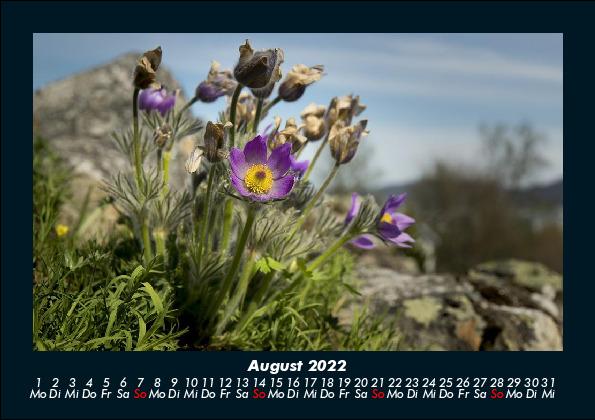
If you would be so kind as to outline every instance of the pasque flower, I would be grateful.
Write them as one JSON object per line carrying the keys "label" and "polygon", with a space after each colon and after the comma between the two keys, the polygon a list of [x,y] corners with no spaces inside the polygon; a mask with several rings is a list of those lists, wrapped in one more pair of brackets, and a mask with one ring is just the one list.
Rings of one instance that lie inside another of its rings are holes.
{"label": "pasque flower", "polygon": [[238,62],[234,69],[234,76],[238,82],[250,88],[257,89],[266,87],[272,79],[279,76],[279,68],[284,59],[284,51],[278,48],[259,51],[254,51],[247,39],[245,44],[239,47],[240,57]]}
{"label": "pasque flower", "polygon": [[209,121],[205,129],[204,140],[204,152],[206,159],[213,163],[221,160],[227,156],[224,150],[225,142],[225,129],[231,127],[231,122],[224,123],[213,123]]}
{"label": "pasque flower", "polygon": [[360,120],[357,124],[347,127],[345,121],[339,119],[332,127],[329,134],[329,143],[332,157],[336,160],[337,164],[344,164],[350,162],[353,158],[357,150],[361,138],[367,135],[369,133],[365,129],[367,124],[367,120]]}
{"label": "pasque flower", "polygon": [[281,199],[287,196],[292,189],[295,181],[293,175],[289,172],[291,164],[290,154],[291,148],[290,143],[274,148],[268,157],[266,139],[259,135],[246,144],[243,151],[237,148],[232,148],[229,159],[231,170],[231,182],[240,195],[254,201],[263,202]]}
{"label": "pasque flower", "polygon": [[341,121],[345,122],[345,125],[350,125],[352,121],[353,117],[360,115],[367,107],[359,102],[359,96],[348,95],[346,96],[336,97],[332,99],[327,110],[326,116],[325,116],[327,127],[332,127],[336,122]]}
{"label": "pasque flower", "polygon": [[164,115],[175,106],[176,96],[173,94],[168,94],[165,88],[157,88],[159,89],[149,88],[151,89],[146,89],[141,92],[139,98],[139,109],[148,111],[157,110],[163,115]]}
{"label": "pasque flower", "polygon": [[231,95],[237,86],[237,82],[233,78],[231,70],[227,70],[219,71],[220,63],[213,61],[206,80],[200,83],[196,89],[195,96],[201,101],[207,103],[214,102],[220,97],[226,95]]}
{"label": "pasque flower", "polygon": [[[384,240],[392,243],[400,247],[409,248],[415,241],[410,235],[404,232],[405,229],[415,223],[415,220],[411,217],[396,211],[405,201],[408,194],[404,193],[397,196],[391,195],[384,204],[377,219],[375,234]],[[345,224],[349,224],[355,217],[358,214],[361,202],[357,193],[353,193],[352,196],[351,206],[345,218]],[[372,235],[367,234],[356,237],[351,243],[355,246],[364,249],[371,249],[376,246],[372,240]]]}
{"label": "pasque flower", "polygon": [[321,79],[324,69],[324,65],[316,65],[311,67],[301,64],[293,66],[282,83],[279,88],[279,95],[284,101],[291,102],[297,101],[304,93],[307,86]]}
{"label": "pasque flower", "polygon": [[270,142],[271,147],[274,148],[287,143],[291,144],[292,153],[294,153],[301,149],[306,144],[307,138],[300,133],[300,129],[297,125],[294,118],[288,118],[284,130],[278,130],[280,123],[280,119],[275,118],[276,129],[271,137]]}
{"label": "pasque flower", "polygon": [[161,47],[157,47],[156,49],[147,51],[138,59],[134,72],[134,79],[133,84],[138,89],[156,88],[160,87],[156,80],[156,74],[162,59],[162,52]]}
{"label": "pasque flower", "polygon": [[310,141],[320,140],[324,135],[326,131],[326,127],[324,119],[324,115],[327,109],[322,105],[318,105],[314,103],[311,103],[304,109],[300,115],[303,123],[303,128],[302,130],[305,137]]}
{"label": "pasque flower", "polygon": [[305,173],[307,170],[309,166],[310,162],[309,160],[298,161],[292,153],[290,156],[290,170],[297,178],[301,178]]}

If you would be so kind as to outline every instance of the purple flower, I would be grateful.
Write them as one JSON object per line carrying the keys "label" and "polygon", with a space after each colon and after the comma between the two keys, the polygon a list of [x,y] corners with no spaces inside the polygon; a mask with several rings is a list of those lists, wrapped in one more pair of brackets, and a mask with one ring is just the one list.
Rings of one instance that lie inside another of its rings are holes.
{"label": "purple flower", "polygon": [[[401,247],[409,248],[415,240],[408,234],[403,231],[416,222],[412,217],[396,212],[408,195],[404,193],[397,196],[393,195],[388,198],[381,210],[376,228],[379,236],[383,239]],[[353,193],[351,206],[345,218],[345,224],[349,224],[357,214],[360,206],[359,197],[357,193]],[[371,239],[371,235],[362,235],[351,241],[354,246],[365,249],[371,249],[375,247],[374,243]]]}
{"label": "purple flower", "polygon": [[287,196],[292,189],[295,181],[294,176],[289,172],[291,164],[290,154],[291,144],[285,144],[274,149],[267,159],[267,148],[266,139],[259,135],[246,144],[243,151],[237,148],[232,148],[230,152],[231,181],[236,190],[243,196],[255,201],[262,202],[281,199]]}
{"label": "purple flower", "polygon": [[166,89],[162,88],[160,89],[146,89],[141,92],[139,98],[139,109],[147,111],[156,110],[160,112],[162,116],[174,107],[176,99],[176,96],[172,94],[168,95]]}
{"label": "purple flower", "polygon": [[299,178],[300,178],[304,175],[307,170],[309,166],[310,162],[309,160],[297,161],[298,160],[294,157],[295,156],[290,154],[290,170]]}
{"label": "purple flower", "polygon": [[195,94],[201,102],[210,103],[215,101],[220,97],[226,95],[231,95],[235,89],[237,85],[230,70],[219,71],[220,65],[217,61],[213,61],[206,80],[200,83],[197,88]]}

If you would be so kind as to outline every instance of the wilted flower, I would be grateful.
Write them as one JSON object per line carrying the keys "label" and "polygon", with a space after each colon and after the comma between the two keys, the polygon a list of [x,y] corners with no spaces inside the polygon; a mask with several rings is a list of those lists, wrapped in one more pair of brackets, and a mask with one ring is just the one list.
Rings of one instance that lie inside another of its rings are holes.
{"label": "wilted flower", "polygon": [[[397,196],[391,195],[384,204],[380,212],[376,226],[376,232],[382,239],[390,242],[400,247],[409,248],[415,241],[410,235],[404,232],[405,229],[415,223],[415,220],[411,217],[396,211],[406,199],[407,194],[404,193]],[[349,224],[357,214],[360,206],[359,197],[357,193],[352,193],[352,199],[351,206],[346,216],[345,224]],[[362,235],[351,241],[354,246],[365,249],[371,249],[375,246],[370,235]]]}
{"label": "wilted flower", "polygon": [[308,169],[310,162],[309,160],[297,161],[297,160],[293,154],[291,154],[290,157],[290,170],[297,178],[301,178],[305,173]]}
{"label": "wilted flower", "polygon": [[234,76],[238,82],[250,88],[264,88],[275,77],[279,77],[279,68],[284,59],[284,54],[282,50],[277,48],[259,51],[254,52],[247,39],[245,44],[239,47],[240,55],[239,61],[234,69]]}
{"label": "wilted flower", "polygon": [[217,162],[225,158],[226,154],[224,150],[225,142],[225,129],[233,125],[229,122],[225,124],[219,123],[213,123],[209,121],[206,127],[204,137],[204,150],[206,158],[211,162]]}
{"label": "wilted flower", "polygon": [[[299,129],[294,118],[289,118],[286,122],[285,128],[279,131],[275,129],[273,137],[271,135],[270,143],[271,149],[287,143],[291,144],[292,153],[295,153],[303,147],[307,141],[306,137],[300,134]],[[276,127],[278,128],[280,123],[280,119],[275,118]]]}
{"label": "wilted flower", "polygon": [[55,231],[57,236],[60,237],[62,237],[68,234],[69,230],[69,228],[67,225],[61,224],[57,224],[55,227]]}
{"label": "wilted flower", "polygon": [[350,162],[353,158],[357,150],[361,138],[369,133],[365,130],[368,120],[362,120],[352,126],[346,126],[346,124],[343,120],[339,120],[331,128],[329,136],[329,143],[332,157],[336,160],[337,164],[344,164]]}
{"label": "wilted flower", "polygon": [[161,86],[156,82],[156,73],[161,62],[162,56],[162,52],[161,47],[157,47],[156,49],[147,51],[138,59],[134,72],[134,86],[139,89],[158,88]]}
{"label": "wilted flower", "polygon": [[323,105],[318,105],[314,103],[311,103],[302,111],[301,116],[303,123],[303,133],[308,140],[309,141],[313,141],[320,140],[324,135],[326,131],[326,127],[324,119],[324,116],[326,109]]}
{"label": "wilted flower", "polygon": [[291,163],[290,156],[290,145],[286,144],[274,149],[267,159],[267,147],[265,138],[259,135],[246,144],[243,151],[237,148],[232,148],[229,159],[232,172],[231,181],[236,190],[243,196],[255,201],[262,202],[284,198],[290,193],[294,184],[294,177],[289,171]]}
{"label": "wilted flower", "polygon": [[173,134],[171,126],[166,123],[161,126],[157,127],[154,132],[154,143],[160,148],[164,147],[168,141],[172,138],[172,134]]}
{"label": "wilted flower", "polygon": [[242,92],[239,97],[236,109],[236,119],[239,129],[242,125],[246,125],[250,122],[254,120],[256,111],[256,101],[254,96],[246,92]]}
{"label": "wilted flower", "polygon": [[197,171],[199,168],[201,164],[203,156],[203,154],[202,150],[198,147],[197,146],[188,158],[185,164],[185,168],[187,172],[191,174]]}
{"label": "wilted flower", "polygon": [[279,96],[285,101],[290,102],[297,101],[302,96],[305,91],[307,86],[321,79],[325,67],[321,65],[316,65],[311,67],[301,64],[299,64],[292,67],[285,79],[281,84],[279,88]]}
{"label": "wilted flower", "polygon": [[165,88],[152,89],[146,89],[142,91],[139,97],[139,109],[148,111],[155,110],[160,112],[162,116],[174,107],[176,99],[174,94],[168,94]]}
{"label": "wilted flower", "polygon": [[269,83],[262,88],[252,88],[251,91],[255,97],[262,99],[268,98],[271,94],[273,90],[276,83],[281,79],[282,75],[280,67],[277,67],[272,76]]}
{"label": "wilted flower", "polygon": [[344,121],[346,125],[350,125],[354,116],[358,116],[366,109],[365,105],[360,104],[359,100],[359,96],[347,95],[349,96],[336,97],[332,99],[325,116],[327,127],[331,127],[338,121]]}
{"label": "wilted flower", "polygon": [[231,70],[227,70],[219,71],[220,63],[213,61],[206,80],[200,83],[196,89],[195,96],[201,101],[207,103],[213,102],[223,95],[231,95],[237,86],[237,82],[233,78]]}

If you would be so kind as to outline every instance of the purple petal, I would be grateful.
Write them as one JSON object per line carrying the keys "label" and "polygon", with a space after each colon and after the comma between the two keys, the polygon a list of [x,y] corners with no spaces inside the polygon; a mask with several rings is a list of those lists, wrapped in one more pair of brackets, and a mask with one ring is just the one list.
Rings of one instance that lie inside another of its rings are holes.
{"label": "purple petal", "polygon": [[[274,179],[278,179],[282,177],[286,174],[290,167],[291,163],[290,157],[291,145],[290,143],[286,143],[272,150],[270,157],[268,159],[267,165],[272,172]],[[266,145],[266,139],[265,142]]]}
{"label": "purple petal", "polygon": [[230,152],[229,160],[232,171],[234,175],[242,180],[246,177],[245,176],[246,172],[251,165],[246,162],[244,154],[240,149],[236,148],[232,148]]}
{"label": "purple petal", "polygon": [[372,240],[365,236],[360,236],[350,242],[353,245],[359,248],[364,249],[373,249],[375,246]]}
{"label": "purple petal", "polygon": [[415,242],[415,240],[408,234],[403,232],[400,235],[393,239],[389,239],[390,241],[400,247],[405,248],[411,248],[410,244]]}
{"label": "purple petal", "polygon": [[393,216],[393,220],[397,227],[402,231],[406,229],[408,227],[415,223],[415,219],[409,216],[402,213],[395,213]]}
{"label": "purple petal", "polygon": [[402,232],[396,225],[384,222],[380,222],[378,226],[378,232],[382,238],[383,238],[387,240],[391,240],[396,238],[403,233]]}
{"label": "purple petal", "polygon": [[170,110],[174,107],[176,98],[174,95],[169,95],[164,98],[156,107],[157,109],[161,114],[163,116]]}
{"label": "purple petal", "polygon": [[270,191],[266,194],[262,196],[265,200],[277,199],[281,199],[287,196],[291,191],[293,187],[295,180],[293,175],[287,175],[279,179],[273,181],[273,185]]}
{"label": "purple petal", "polygon": [[290,155],[290,162],[291,160],[290,168],[297,176],[301,178],[304,175],[307,170],[309,166],[310,162],[309,160],[297,161],[295,157],[292,155]]}
{"label": "purple petal", "polygon": [[352,193],[351,206],[346,216],[345,220],[345,224],[346,224],[350,223],[352,219],[356,216],[359,210],[360,205],[359,200],[359,195],[356,193]]}
{"label": "purple petal", "polygon": [[267,161],[267,151],[266,140],[261,136],[259,135],[245,145],[243,153],[245,157],[245,161],[249,164],[265,164]]}
{"label": "purple petal", "polygon": [[392,215],[397,209],[404,202],[407,197],[407,193],[403,193],[397,196],[393,195],[389,196],[389,197],[385,203],[382,208],[381,214],[383,214],[387,212]]}
{"label": "purple petal", "polygon": [[252,192],[247,189],[245,185],[243,180],[239,178],[232,172],[231,177],[231,181],[236,190],[240,193],[240,195],[247,197],[251,197],[253,196]]}

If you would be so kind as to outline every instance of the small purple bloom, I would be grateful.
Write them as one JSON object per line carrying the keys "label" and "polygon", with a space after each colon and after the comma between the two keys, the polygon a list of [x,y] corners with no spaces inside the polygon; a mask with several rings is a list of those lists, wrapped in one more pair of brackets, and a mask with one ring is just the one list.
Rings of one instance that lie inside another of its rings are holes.
{"label": "small purple bloom", "polygon": [[[377,226],[377,233],[383,239],[401,247],[409,248],[415,240],[408,234],[403,231],[416,222],[412,217],[396,211],[406,199],[408,194],[404,193],[397,196],[393,195],[389,197],[383,206],[380,213]],[[358,194],[353,193],[351,206],[345,218],[345,224],[349,224],[359,211],[360,204]],[[351,241],[354,246],[365,249],[370,249],[374,248],[374,244],[371,239],[371,235],[362,235]]]}
{"label": "small purple bloom", "polygon": [[297,159],[293,156],[295,155],[290,155],[290,170],[299,178],[300,178],[304,175],[307,170],[309,166],[310,162],[309,160],[297,161]]}
{"label": "small purple bloom", "polygon": [[220,97],[226,95],[231,95],[237,86],[237,82],[233,78],[232,74],[230,70],[220,70],[220,63],[213,61],[206,80],[201,82],[196,89],[195,96],[201,101],[205,103],[210,103],[215,101]]}
{"label": "small purple bloom", "polygon": [[156,110],[160,112],[162,116],[163,116],[175,106],[176,96],[172,94],[168,95],[166,89],[162,88],[160,89],[146,89],[141,91],[139,98],[139,109],[147,111]]}
{"label": "small purple bloom", "polygon": [[293,175],[289,172],[291,164],[290,154],[291,144],[285,144],[274,149],[267,158],[267,148],[266,139],[259,135],[246,144],[243,151],[237,148],[232,148],[230,152],[231,181],[236,190],[243,196],[255,201],[263,202],[285,198],[292,190],[295,180]]}

